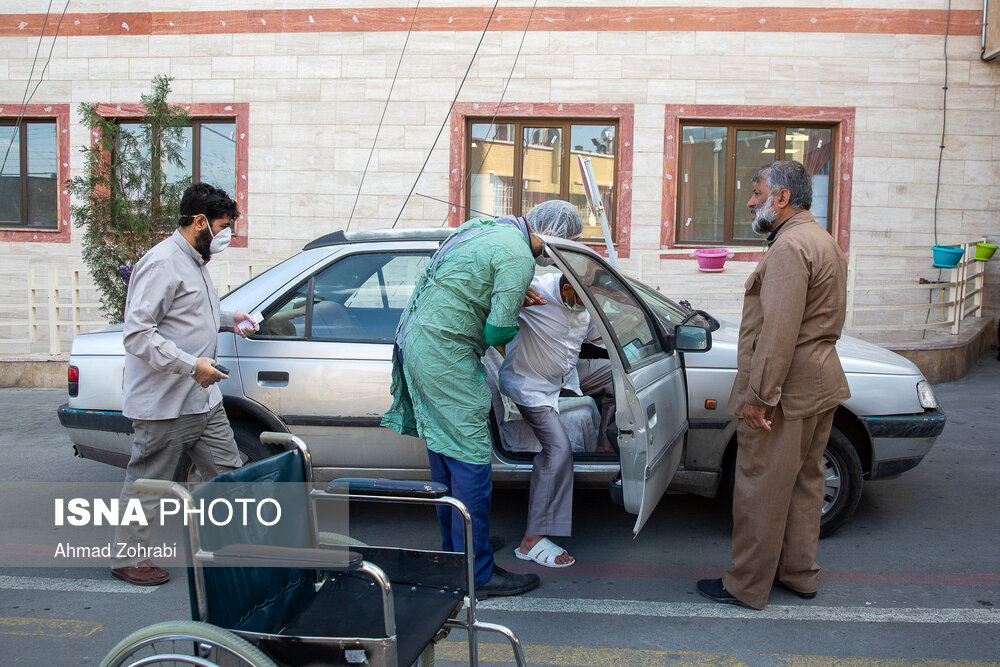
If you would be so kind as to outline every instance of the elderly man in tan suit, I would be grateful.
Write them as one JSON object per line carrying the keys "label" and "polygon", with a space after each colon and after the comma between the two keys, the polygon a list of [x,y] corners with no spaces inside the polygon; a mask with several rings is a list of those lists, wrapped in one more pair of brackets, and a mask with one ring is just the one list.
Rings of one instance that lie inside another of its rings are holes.
{"label": "elderly man in tan suit", "polygon": [[805,599],[814,597],[818,587],[817,551],[824,491],[822,456],[830,434],[835,408],[851,396],[835,347],[845,321],[847,263],[835,240],[811,216],[811,178],[801,163],[783,160],[762,168],[754,177],[753,193],[747,205],[754,215],[753,231],[768,235],[765,255],[747,281],[738,347],[738,369],[727,412],[740,417],[733,506],[732,566],[721,579],[698,581],[699,593],[716,601],[763,610],[773,585],[783,587]]}

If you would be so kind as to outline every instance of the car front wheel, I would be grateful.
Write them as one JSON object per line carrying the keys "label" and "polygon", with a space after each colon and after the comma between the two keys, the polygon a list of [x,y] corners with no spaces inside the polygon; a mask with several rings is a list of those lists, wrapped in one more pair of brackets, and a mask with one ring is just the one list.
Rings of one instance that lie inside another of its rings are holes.
{"label": "car front wheel", "polygon": [[821,522],[820,537],[827,537],[835,533],[853,514],[860,500],[863,482],[863,472],[857,452],[846,436],[834,426],[823,456],[824,490],[823,512]]}
{"label": "car front wheel", "polygon": [[[853,514],[860,500],[863,482],[863,472],[858,454],[846,436],[834,426],[822,459],[824,479],[824,493],[820,531],[820,537],[824,538],[834,534]],[[735,474],[736,452],[727,457],[726,469],[728,473],[729,482],[727,486],[731,499]]]}

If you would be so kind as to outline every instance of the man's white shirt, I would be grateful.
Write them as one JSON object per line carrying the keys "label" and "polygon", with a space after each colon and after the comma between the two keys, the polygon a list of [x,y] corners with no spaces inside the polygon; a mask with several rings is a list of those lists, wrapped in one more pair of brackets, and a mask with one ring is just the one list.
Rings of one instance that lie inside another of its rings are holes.
{"label": "man's white shirt", "polygon": [[573,311],[566,307],[559,292],[559,272],[534,277],[530,285],[546,299],[546,304],[522,308],[518,319],[519,329],[517,336],[506,346],[506,356],[499,370],[499,390],[518,404],[531,407],[550,406],[558,411],[558,399],[561,389],[565,388],[579,395],[579,380],[576,367],[582,343],[598,339],[600,335],[587,311]]}

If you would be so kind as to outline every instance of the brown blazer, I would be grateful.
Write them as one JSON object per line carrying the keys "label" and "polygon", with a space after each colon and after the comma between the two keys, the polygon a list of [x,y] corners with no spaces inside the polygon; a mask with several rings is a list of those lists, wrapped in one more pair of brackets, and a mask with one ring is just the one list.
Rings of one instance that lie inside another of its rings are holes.
{"label": "brown blazer", "polygon": [[781,226],[762,259],[745,284],[745,297],[739,338],[737,375],[727,408],[729,414],[741,416],[744,403],[760,406],[781,405],[786,420],[801,419],[831,409],[850,397],[847,382],[835,348],[845,322],[847,261],[832,236],[818,225],[809,211],[800,211]]}

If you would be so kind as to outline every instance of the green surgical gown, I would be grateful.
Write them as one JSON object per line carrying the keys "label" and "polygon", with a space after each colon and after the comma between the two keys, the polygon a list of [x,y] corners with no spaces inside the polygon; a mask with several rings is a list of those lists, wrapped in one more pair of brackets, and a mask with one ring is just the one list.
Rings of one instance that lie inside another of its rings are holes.
{"label": "green surgical gown", "polygon": [[489,331],[490,343],[502,344],[512,339],[517,329],[517,319],[527,289],[534,274],[534,261],[525,234],[511,227],[497,224],[490,217],[467,221],[452,234],[456,235],[471,228],[480,228],[452,248],[437,265],[419,279],[400,323],[403,363],[394,353],[391,390],[395,401],[380,423],[402,434],[424,438],[429,449],[467,463],[488,464],[492,453],[487,422],[492,399],[480,360],[488,345],[483,329]]}

